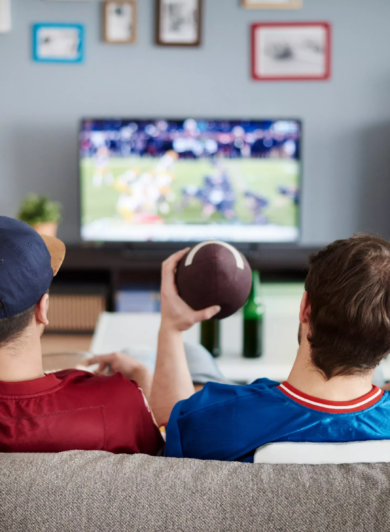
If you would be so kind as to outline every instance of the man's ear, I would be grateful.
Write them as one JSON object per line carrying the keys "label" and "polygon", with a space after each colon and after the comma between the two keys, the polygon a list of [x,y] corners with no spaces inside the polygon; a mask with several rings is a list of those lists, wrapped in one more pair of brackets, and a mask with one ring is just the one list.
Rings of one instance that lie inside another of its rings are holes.
{"label": "man's ear", "polygon": [[309,300],[307,291],[305,291],[302,298],[301,302],[300,309],[299,317],[300,323],[305,324],[309,323],[309,322],[311,311],[310,301]]}
{"label": "man's ear", "polygon": [[35,317],[36,319],[37,324],[47,326],[49,323],[48,318],[49,300],[49,296],[50,295],[46,294],[42,296],[36,307]]}

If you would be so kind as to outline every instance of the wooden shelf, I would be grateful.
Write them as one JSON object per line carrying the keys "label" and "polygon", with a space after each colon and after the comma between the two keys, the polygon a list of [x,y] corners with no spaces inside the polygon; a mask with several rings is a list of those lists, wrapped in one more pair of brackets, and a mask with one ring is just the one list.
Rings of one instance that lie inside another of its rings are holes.
{"label": "wooden shelf", "polygon": [[[100,270],[159,271],[163,260],[183,246],[149,246],[144,244],[136,247],[129,246],[93,245],[73,245],[67,246],[67,252],[62,270],[88,270],[93,271]],[[269,272],[302,272],[306,269],[309,255],[319,249],[312,247],[303,247],[296,245],[277,245],[265,244],[257,247],[241,246],[241,250],[245,255],[253,268]]]}

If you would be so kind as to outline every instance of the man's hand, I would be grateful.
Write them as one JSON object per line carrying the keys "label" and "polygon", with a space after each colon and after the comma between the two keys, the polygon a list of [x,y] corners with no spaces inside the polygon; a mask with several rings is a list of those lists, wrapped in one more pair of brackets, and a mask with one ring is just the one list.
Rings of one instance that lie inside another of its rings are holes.
{"label": "man's hand", "polygon": [[118,372],[122,373],[125,378],[136,381],[146,396],[147,400],[149,400],[152,386],[153,376],[149,369],[145,365],[122,353],[118,352],[106,355],[95,356],[85,361],[87,366],[99,364],[99,368],[94,372],[99,375],[106,374],[110,375]]}
{"label": "man's hand", "polygon": [[163,263],[162,268],[161,299],[162,328],[181,332],[189,329],[196,323],[210,319],[220,311],[220,306],[215,306],[199,311],[195,311],[180,298],[175,282],[175,276],[178,264],[188,251],[189,247],[176,253],[170,257]]}

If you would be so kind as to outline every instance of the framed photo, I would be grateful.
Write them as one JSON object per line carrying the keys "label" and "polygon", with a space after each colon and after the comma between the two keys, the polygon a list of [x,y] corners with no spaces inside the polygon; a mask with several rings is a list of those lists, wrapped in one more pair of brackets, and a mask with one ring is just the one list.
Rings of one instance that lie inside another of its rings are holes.
{"label": "framed photo", "polygon": [[294,80],[328,80],[331,75],[331,25],[323,22],[311,23],[261,23],[252,25],[252,78],[261,81]]}
{"label": "framed photo", "polygon": [[33,60],[41,62],[72,63],[81,63],[84,59],[84,25],[75,24],[43,23],[33,25]]}
{"label": "framed photo", "polygon": [[135,1],[129,0],[107,1],[103,2],[103,34],[105,42],[115,44],[130,44],[135,42],[137,37],[137,5]]}
{"label": "framed photo", "polygon": [[156,44],[164,46],[200,46],[201,42],[202,10],[202,0],[156,0]]}
{"label": "framed photo", "polygon": [[10,0],[0,0],[0,33],[5,33],[11,31],[11,4]]}
{"label": "framed photo", "polygon": [[300,9],[302,6],[302,0],[262,0],[264,1],[258,0],[241,0],[243,7],[251,9]]}

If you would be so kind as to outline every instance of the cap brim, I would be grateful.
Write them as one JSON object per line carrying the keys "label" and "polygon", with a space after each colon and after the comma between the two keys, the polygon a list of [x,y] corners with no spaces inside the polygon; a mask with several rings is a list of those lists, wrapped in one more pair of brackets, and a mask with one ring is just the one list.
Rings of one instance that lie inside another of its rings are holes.
{"label": "cap brim", "polygon": [[53,272],[54,277],[58,272],[63,262],[65,257],[66,249],[65,244],[60,240],[54,237],[45,235],[40,235],[44,241],[47,247],[51,257],[51,265]]}

